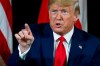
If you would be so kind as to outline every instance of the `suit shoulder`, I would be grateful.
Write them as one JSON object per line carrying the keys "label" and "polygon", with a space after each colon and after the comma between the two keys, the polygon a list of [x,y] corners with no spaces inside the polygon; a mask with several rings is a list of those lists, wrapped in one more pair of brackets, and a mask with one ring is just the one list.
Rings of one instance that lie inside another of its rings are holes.
{"label": "suit shoulder", "polygon": [[84,39],[85,41],[98,42],[100,43],[100,38],[96,37],[96,36],[84,31],[76,28],[75,30],[77,34],[74,35],[76,35],[80,38]]}
{"label": "suit shoulder", "polygon": [[42,24],[29,24],[30,28],[34,28],[35,29],[39,28],[48,27],[49,25],[49,23],[44,23]]}
{"label": "suit shoulder", "polygon": [[31,30],[33,34],[33,35],[37,36],[41,35],[45,36],[43,35],[47,36],[51,31],[51,29],[49,23],[46,23],[42,24],[31,24],[29,25]]}

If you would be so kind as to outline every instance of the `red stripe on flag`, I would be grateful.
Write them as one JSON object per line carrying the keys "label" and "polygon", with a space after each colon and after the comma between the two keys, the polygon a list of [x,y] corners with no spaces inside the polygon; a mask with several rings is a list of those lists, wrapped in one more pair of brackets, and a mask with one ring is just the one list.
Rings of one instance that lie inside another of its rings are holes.
{"label": "red stripe on flag", "polygon": [[7,16],[10,27],[12,30],[12,8],[9,0],[0,0],[1,3],[5,11],[6,15]]}
{"label": "red stripe on flag", "polygon": [[9,59],[11,52],[10,54],[10,49],[9,48],[6,40],[1,31],[0,32],[0,54],[6,64],[7,64],[8,60],[8,57]]}
{"label": "red stripe on flag", "polygon": [[48,14],[49,16],[48,11],[48,0],[42,0],[42,2],[39,15],[38,20],[38,24],[44,23],[48,23],[49,22],[49,18]]}
{"label": "red stripe on flag", "polygon": [[76,27],[80,29],[82,29],[82,27],[81,23],[79,19],[78,18],[75,24]]}

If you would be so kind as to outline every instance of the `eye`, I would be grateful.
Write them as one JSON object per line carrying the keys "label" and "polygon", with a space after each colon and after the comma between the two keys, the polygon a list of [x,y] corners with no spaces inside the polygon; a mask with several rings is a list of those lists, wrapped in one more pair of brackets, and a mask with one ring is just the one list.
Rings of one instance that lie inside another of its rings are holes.
{"label": "eye", "polygon": [[64,13],[68,12],[66,10],[62,10],[63,14]]}
{"label": "eye", "polygon": [[52,12],[57,12],[57,10],[52,10]]}
{"label": "eye", "polygon": [[66,15],[67,14],[67,10],[61,10],[62,14]]}
{"label": "eye", "polygon": [[55,14],[59,11],[55,10],[52,10],[51,13],[53,14]]}

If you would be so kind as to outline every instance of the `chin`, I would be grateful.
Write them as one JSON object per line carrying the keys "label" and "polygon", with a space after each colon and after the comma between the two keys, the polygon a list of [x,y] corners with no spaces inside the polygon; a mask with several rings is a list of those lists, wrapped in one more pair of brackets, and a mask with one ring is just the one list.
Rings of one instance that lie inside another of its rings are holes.
{"label": "chin", "polygon": [[56,28],[55,31],[60,32],[64,31],[60,28]]}
{"label": "chin", "polygon": [[56,32],[58,34],[62,34],[63,31],[58,29],[53,31]]}

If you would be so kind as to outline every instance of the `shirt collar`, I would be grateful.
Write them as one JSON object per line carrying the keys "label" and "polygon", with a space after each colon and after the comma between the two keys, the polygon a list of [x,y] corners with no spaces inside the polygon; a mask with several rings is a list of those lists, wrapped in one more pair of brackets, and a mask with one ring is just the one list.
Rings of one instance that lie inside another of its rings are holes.
{"label": "shirt collar", "polygon": [[[74,31],[74,27],[73,27],[70,32],[69,32],[63,36],[66,40],[68,43],[68,45],[70,41]],[[61,36],[53,31],[54,40],[56,41],[56,40]]]}

